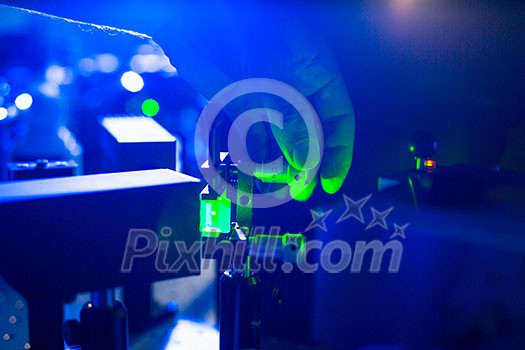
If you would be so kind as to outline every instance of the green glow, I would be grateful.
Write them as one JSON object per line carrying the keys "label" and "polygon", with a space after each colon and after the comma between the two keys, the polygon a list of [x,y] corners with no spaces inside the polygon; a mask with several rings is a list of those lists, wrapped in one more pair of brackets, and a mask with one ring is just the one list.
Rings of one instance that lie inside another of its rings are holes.
{"label": "green glow", "polygon": [[158,114],[160,108],[159,104],[156,100],[152,99],[148,99],[143,102],[142,107],[142,111],[144,115],[152,117]]}
{"label": "green glow", "polygon": [[408,181],[411,192],[412,197],[414,202],[415,209],[418,210],[419,210],[418,202],[417,199],[413,182],[411,177],[408,177]]}
{"label": "green glow", "polygon": [[413,145],[409,145],[411,146],[409,148],[410,152],[414,152],[415,148]]}
{"label": "green glow", "polygon": [[328,179],[321,177],[321,181],[322,187],[327,193],[332,194],[336,193],[341,187],[343,185],[344,179],[344,178],[339,176],[334,178]]}
{"label": "green glow", "polygon": [[289,241],[296,242],[294,243],[298,244],[297,249],[300,252],[304,252],[306,247],[306,237],[301,234],[295,234],[287,233],[282,236],[282,243],[284,247]]}
{"label": "green glow", "polygon": [[201,199],[200,204],[200,229],[202,236],[216,238],[222,233],[227,233],[230,231],[231,219],[231,202],[226,198],[220,197],[217,199]]}
{"label": "green glow", "polygon": [[292,170],[290,166],[287,166],[283,169],[279,169],[279,172],[277,168],[273,168],[267,164],[261,164],[259,168],[254,171],[253,176],[266,183],[272,183],[289,184],[294,181],[296,174],[293,174],[291,170]]}
{"label": "green glow", "polygon": [[312,181],[308,184],[305,183],[300,181],[301,180],[290,183],[290,194],[292,198],[298,201],[303,202],[309,199],[313,192],[317,184],[317,180],[315,179],[316,180]]}

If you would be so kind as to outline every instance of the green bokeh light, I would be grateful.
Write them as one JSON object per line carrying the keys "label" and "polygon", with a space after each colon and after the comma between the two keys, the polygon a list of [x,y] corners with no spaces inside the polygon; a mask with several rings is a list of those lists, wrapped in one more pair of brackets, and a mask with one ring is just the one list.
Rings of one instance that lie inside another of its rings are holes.
{"label": "green bokeh light", "polygon": [[142,107],[142,111],[144,115],[152,117],[158,114],[160,108],[159,104],[156,100],[152,99],[148,99],[143,102]]}

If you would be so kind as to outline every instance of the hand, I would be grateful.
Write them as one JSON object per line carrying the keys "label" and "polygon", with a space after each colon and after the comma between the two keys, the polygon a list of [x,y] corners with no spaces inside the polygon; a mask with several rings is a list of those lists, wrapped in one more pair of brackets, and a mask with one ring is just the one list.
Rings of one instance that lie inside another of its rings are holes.
{"label": "hand", "polygon": [[[293,13],[287,13],[279,9],[230,2],[229,4],[208,4],[205,9],[194,6],[183,11],[153,37],[166,53],[181,76],[193,85],[205,98],[210,99],[223,88],[232,83],[247,78],[269,78],[282,81],[292,86],[308,98],[316,110],[321,121],[324,135],[324,152],[320,167],[320,180],[323,190],[332,195],[342,186],[351,165],[352,159],[355,123],[353,109],[337,65],[330,51],[322,40],[305,27],[308,23],[293,20]],[[308,133],[296,110],[292,108],[280,109],[284,114],[284,129],[272,127],[271,131],[288,163],[297,171],[303,168],[308,150]],[[292,197],[303,201],[310,196],[319,180],[313,177],[307,184],[298,184],[297,188],[291,187]],[[251,147],[261,151],[266,147]],[[263,138],[264,130],[258,134]]]}

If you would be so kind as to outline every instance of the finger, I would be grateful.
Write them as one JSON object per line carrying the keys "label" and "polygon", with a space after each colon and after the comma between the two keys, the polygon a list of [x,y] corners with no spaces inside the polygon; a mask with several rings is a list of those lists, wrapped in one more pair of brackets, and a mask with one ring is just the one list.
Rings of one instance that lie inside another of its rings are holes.
{"label": "finger", "polygon": [[308,200],[312,195],[314,190],[318,183],[317,177],[314,170],[306,170],[295,176],[293,180],[289,183],[290,187],[290,196],[296,200],[302,202]]}
{"label": "finger", "polygon": [[295,66],[297,86],[312,101],[322,123],[324,138],[323,158],[321,162],[321,185],[326,192],[333,193],[340,189],[351,165],[354,137],[355,122],[353,108],[335,58],[322,39],[317,36],[307,37],[302,30],[293,39],[292,44]]}
{"label": "finger", "polygon": [[352,161],[352,157],[353,149],[346,147],[341,147],[339,148],[332,148],[324,152],[323,163],[321,169],[321,184],[324,191],[330,194],[336,193],[342,186],[350,168]]}
{"label": "finger", "polygon": [[289,186],[289,191],[290,197],[298,201],[305,201],[310,198],[314,190],[318,183],[318,180],[314,171],[298,171],[287,164],[287,171],[283,174],[265,173],[259,172],[254,175],[263,182],[258,187],[259,190],[265,193],[273,192],[275,193],[285,186]]}
{"label": "finger", "polygon": [[325,136],[324,152],[321,167],[321,184],[324,191],[331,194],[337,192],[341,187],[347,175],[352,163],[355,128],[354,112],[343,81],[340,77],[332,80],[317,92],[314,97],[314,102],[323,124],[323,129]]}
{"label": "finger", "polygon": [[[272,123],[271,128],[272,132],[280,148],[288,163],[296,170],[311,170],[319,166],[321,158],[321,151],[320,144],[322,139],[315,128],[311,115],[303,115],[291,105],[287,105],[280,110],[283,114],[283,127],[280,128]],[[308,122],[312,126],[309,131],[305,122]]]}
{"label": "finger", "polygon": [[[278,158],[281,155],[277,151],[270,128],[266,122],[259,122],[250,126],[246,137],[247,143],[246,145],[248,153],[252,161],[256,163],[265,164],[269,163]],[[236,129],[235,132],[239,132]],[[239,145],[241,148],[243,145]]]}
{"label": "finger", "polygon": [[[256,163],[253,175],[262,181],[265,185],[257,186],[260,190],[273,192],[283,187],[284,184],[288,185],[291,198],[300,201],[305,201],[311,196],[318,182],[315,170],[305,170],[304,165],[298,169],[292,166],[282,158],[282,152],[278,151],[274,141],[269,125],[275,125],[266,122],[262,122],[251,125],[246,137],[247,143],[247,149],[250,161]],[[231,131],[236,132],[243,132],[232,127]],[[279,152],[272,152],[273,148]],[[264,113],[264,109],[258,112]],[[281,156],[281,162],[277,159]],[[289,135],[289,132],[282,135]],[[273,163],[276,159],[278,163]]]}

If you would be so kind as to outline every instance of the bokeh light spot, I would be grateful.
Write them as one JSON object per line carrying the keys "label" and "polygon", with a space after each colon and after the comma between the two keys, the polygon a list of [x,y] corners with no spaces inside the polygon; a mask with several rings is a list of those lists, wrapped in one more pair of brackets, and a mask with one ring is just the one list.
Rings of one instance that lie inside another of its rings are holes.
{"label": "bokeh light spot", "polygon": [[0,121],[1,121],[7,118],[8,114],[8,112],[6,108],[2,107],[0,107]]}
{"label": "bokeh light spot", "polygon": [[144,86],[144,82],[141,76],[135,72],[131,71],[127,71],[129,72],[126,72],[122,75],[120,80],[123,87],[127,90],[131,92],[137,92],[141,90]]}
{"label": "bokeh light spot", "polygon": [[143,102],[142,107],[142,111],[144,115],[152,117],[158,114],[160,108],[159,104],[156,100],[152,99],[148,99]]}
{"label": "bokeh light spot", "polygon": [[20,95],[15,99],[15,104],[18,109],[21,110],[26,110],[30,108],[33,102],[33,99],[31,95],[27,93],[24,93]]}

